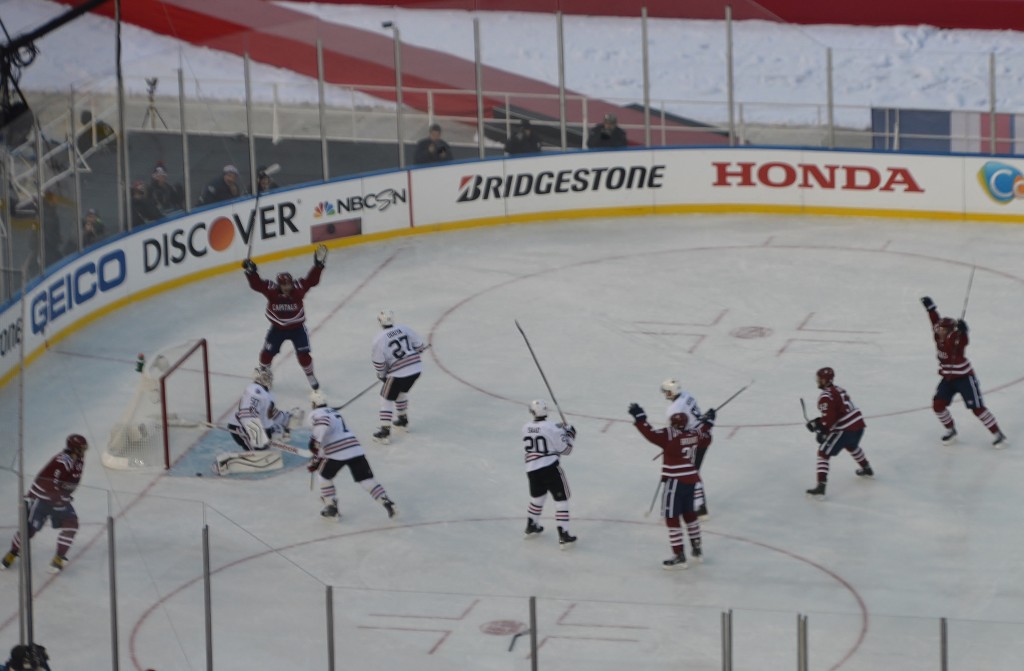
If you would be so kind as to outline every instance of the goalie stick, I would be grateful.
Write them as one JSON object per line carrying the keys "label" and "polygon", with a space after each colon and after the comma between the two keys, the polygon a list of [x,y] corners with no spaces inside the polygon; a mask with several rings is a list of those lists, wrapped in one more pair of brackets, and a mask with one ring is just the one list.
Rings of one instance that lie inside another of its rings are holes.
{"label": "goalie stick", "polygon": [[[271,439],[268,446],[279,451],[290,453],[303,458],[312,458],[312,453],[307,449],[294,446],[279,440]],[[199,425],[209,428],[225,431],[234,435],[243,435],[227,426],[222,426],[207,422],[198,422]]]}
{"label": "goalie stick", "polygon": [[549,393],[562,421],[563,426],[569,426],[569,425],[561,409],[535,353],[525,332],[517,320],[515,320],[516,327],[520,332],[529,350],[537,368]]}

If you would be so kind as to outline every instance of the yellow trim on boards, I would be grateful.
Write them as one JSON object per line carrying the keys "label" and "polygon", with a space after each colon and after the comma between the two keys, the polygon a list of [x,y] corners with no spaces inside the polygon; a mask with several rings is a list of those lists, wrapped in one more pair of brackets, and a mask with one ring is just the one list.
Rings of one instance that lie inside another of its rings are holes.
{"label": "yellow trim on boards", "polygon": [[[324,242],[330,248],[339,248],[371,243],[400,237],[489,226],[562,220],[680,214],[769,214],[928,219],[950,221],[1024,224],[1024,215],[972,213],[968,215],[954,212],[788,205],[746,204],[707,204],[637,206],[583,209],[480,218],[405,228]],[[235,261],[200,271],[190,273],[121,298],[69,324],[49,338],[45,344],[26,355],[24,363],[26,367],[39,358],[48,348],[103,317],[132,303],[196,282],[237,270],[239,266]],[[257,257],[253,260],[263,263],[296,257],[314,251],[315,245],[310,244]],[[0,387],[4,386],[18,375],[18,366],[0,378]]]}

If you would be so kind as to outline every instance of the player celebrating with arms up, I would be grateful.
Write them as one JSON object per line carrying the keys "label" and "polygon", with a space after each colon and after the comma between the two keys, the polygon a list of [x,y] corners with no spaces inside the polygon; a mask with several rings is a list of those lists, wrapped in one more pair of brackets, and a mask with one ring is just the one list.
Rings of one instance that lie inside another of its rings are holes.
{"label": "player celebrating with arms up", "polygon": [[277,274],[276,281],[266,280],[259,276],[256,264],[248,257],[242,264],[249,287],[267,297],[266,317],[271,322],[259,358],[259,365],[267,370],[286,339],[291,341],[298,360],[312,389],[319,390],[319,383],[315,375],[308,332],[306,328],[303,299],[308,290],[319,283],[328,253],[327,247],[321,244],[316,247],[313,266],[304,278],[295,281],[290,273],[284,272]]}
{"label": "player celebrating with arms up", "polygon": [[969,341],[967,324],[963,319],[955,320],[949,317],[940,317],[933,299],[926,296],[920,299],[926,309],[933,328],[941,379],[933,398],[933,411],[946,430],[941,439],[943,443],[949,444],[955,441],[957,434],[954,421],[947,408],[954,396],[959,393],[964,402],[995,437],[993,445],[1000,450],[1006,446],[1006,436],[1002,433],[994,416],[984,405],[979,384],[970,362],[964,353]]}
{"label": "player celebrating with arms up", "polygon": [[705,414],[704,419],[690,426],[688,413],[682,412],[671,414],[669,427],[656,430],[647,422],[645,410],[636,403],[631,403],[628,410],[634,419],[634,426],[650,442],[662,448],[663,452],[662,480],[664,484],[662,496],[662,513],[669,531],[669,538],[674,556],[662,562],[664,569],[688,569],[684,546],[684,533],[681,520],[686,523],[686,532],[689,536],[692,556],[699,562],[703,562],[701,531],[696,509],[703,502],[697,495],[701,479],[695,463],[698,446],[712,426],[712,420]]}
{"label": "player celebrating with arms up", "polygon": [[854,404],[845,390],[833,384],[835,372],[831,367],[820,368],[816,373],[817,386],[821,390],[817,404],[821,417],[808,421],[806,426],[808,430],[815,433],[819,444],[817,455],[817,486],[805,492],[809,495],[820,498],[824,498],[830,467],[830,458],[837,455],[845,448],[860,467],[856,472],[857,476],[872,477],[874,473],[859,443],[866,427],[862,413]]}

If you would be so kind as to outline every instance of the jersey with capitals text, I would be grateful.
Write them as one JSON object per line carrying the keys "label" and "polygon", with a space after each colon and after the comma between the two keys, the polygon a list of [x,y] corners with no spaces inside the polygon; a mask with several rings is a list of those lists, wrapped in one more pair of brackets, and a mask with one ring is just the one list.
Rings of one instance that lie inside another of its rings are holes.
{"label": "jersey with capitals text", "polygon": [[239,401],[237,410],[235,414],[236,422],[242,426],[246,420],[257,419],[266,430],[273,428],[280,431],[286,427],[288,419],[288,414],[276,408],[274,398],[271,392],[253,381],[248,385]]}
{"label": "jersey with capitals text", "polygon": [[687,427],[694,427],[701,419],[702,415],[695,398],[685,391],[681,391],[679,396],[675,398],[666,410],[666,420],[670,419],[673,414],[682,413],[688,416]]}
{"label": "jersey with capitals text", "polygon": [[545,420],[527,422],[522,429],[522,438],[525,455],[526,472],[530,472],[558,463],[560,456],[570,454],[573,447],[573,439],[562,425],[545,419]]}
{"label": "jersey with capitals text", "polygon": [[939,367],[938,371],[939,375],[946,379],[960,378],[974,373],[972,366],[965,354],[965,349],[969,342],[969,337],[955,328],[949,329],[944,338],[940,336],[938,325],[941,319],[936,309],[928,310],[928,315],[932,324],[937,356]]}
{"label": "jersey with capitals text", "polygon": [[828,431],[853,431],[864,429],[866,425],[862,413],[851,400],[847,392],[840,387],[833,385],[821,390],[818,399],[818,409],[821,414],[821,427]]}
{"label": "jersey with capitals text", "polygon": [[51,502],[55,505],[68,504],[81,479],[85,460],[77,458],[69,452],[64,451],[53,457],[50,461],[39,473],[33,482],[28,495],[33,498]]}
{"label": "jersey with capitals text", "polygon": [[342,461],[365,455],[364,449],[339,412],[329,407],[322,407],[311,411],[310,420],[312,424],[312,437],[318,444],[322,455],[328,458]]}
{"label": "jersey with capitals text", "polygon": [[695,463],[697,447],[703,437],[707,436],[707,425],[703,423],[695,423],[695,428],[680,431],[671,426],[655,430],[646,420],[635,420],[634,425],[648,441],[663,448],[662,478],[674,479],[687,484],[695,484],[702,481]]}
{"label": "jersey with capitals text", "polygon": [[375,337],[372,347],[372,362],[378,376],[407,377],[422,371],[422,366],[420,353],[425,349],[425,345],[417,333],[407,326],[400,324],[396,324],[383,330]]}
{"label": "jersey with capitals text", "polygon": [[257,272],[245,273],[248,283],[252,289],[264,295],[267,299],[266,316],[274,327],[288,330],[302,327],[305,322],[304,304],[303,299],[308,290],[319,283],[322,271],[322,267],[314,265],[304,278],[294,280],[293,288],[288,295],[282,293],[278,284],[273,281],[261,278]]}

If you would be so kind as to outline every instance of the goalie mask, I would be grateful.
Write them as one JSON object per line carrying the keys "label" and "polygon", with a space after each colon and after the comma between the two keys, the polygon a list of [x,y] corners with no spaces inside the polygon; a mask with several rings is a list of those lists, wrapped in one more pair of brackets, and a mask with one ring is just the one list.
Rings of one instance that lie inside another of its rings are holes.
{"label": "goalie mask", "polygon": [[378,315],[377,319],[381,327],[386,329],[392,327],[394,324],[394,313],[390,310],[381,310]]}
{"label": "goalie mask", "polygon": [[531,402],[529,407],[531,415],[538,420],[546,418],[550,412],[545,401],[541,400],[535,400]]}
{"label": "goalie mask", "polygon": [[825,367],[818,370],[816,373],[818,388],[823,389],[827,387],[832,386],[835,374],[833,369],[829,367]]}
{"label": "goalie mask", "polygon": [[258,384],[264,387],[269,391],[271,389],[273,380],[273,375],[269,368],[257,367],[254,374],[253,381]]}
{"label": "goalie mask", "polygon": [[681,394],[681,387],[677,380],[670,378],[663,381],[660,388],[666,399],[673,400]]}

